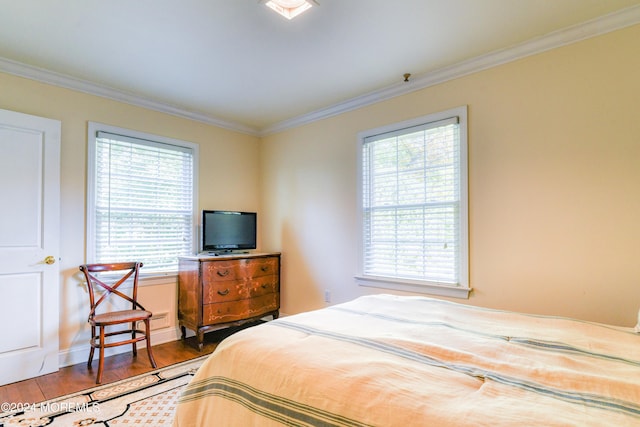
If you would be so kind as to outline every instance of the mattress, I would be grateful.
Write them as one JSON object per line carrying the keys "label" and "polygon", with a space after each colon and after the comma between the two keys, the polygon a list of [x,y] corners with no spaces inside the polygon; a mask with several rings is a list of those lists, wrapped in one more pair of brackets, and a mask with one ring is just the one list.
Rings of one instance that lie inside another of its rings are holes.
{"label": "mattress", "polygon": [[281,318],[237,333],[224,340],[199,370],[179,400],[174,421],[176,427],[203,426],[494,426],[533,425],[556,426],[640,426],[640,336],[632,330],[578,320],[494,310],[429,298],[374,295],[319,310]]}

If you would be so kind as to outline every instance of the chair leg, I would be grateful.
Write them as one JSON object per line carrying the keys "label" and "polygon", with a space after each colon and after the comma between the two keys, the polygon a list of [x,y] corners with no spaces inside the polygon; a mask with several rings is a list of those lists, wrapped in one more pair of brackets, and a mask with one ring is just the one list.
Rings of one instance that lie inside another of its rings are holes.
{"label": "chair leg", "polygon": [[95,348],[92,346],[91,345],[90,352],[88,362],[87,364],[88,368],[91,368]]}
{"label": "chair leg", "polygon": [[[132,338],[132,340],[135,340],[136,336],[136,322],[132,322],[131,324],[131,328],[132,334],[131,332]],[[137,355],[137,343],[134,341],[132,344],[132,348],[133,356],[136,357]]]}
{"label": "chair leg", "polygon": [[150,321],[147,317],[144,322],[145,322],[146,347],[149,359],[153,368],[157,368],[157,365],[154,359],[151,348],[150,335]]}
{"label": "chair leg", "polygon": [[93,325],[91,328],[90,351],[88,362],[87,365],[89,369],[91,366],[94,355],[94,351],[95,349],[93,345],[93,343],[95,335],[95,328]]}
{"label": "chair leg", "polygon": [[105,336],[104,327],[99,327],[100,331],[99,363],[98,367],[98,371],[97,375],[96,384],[100,384],[101,382],[104,364],[104,352]]}

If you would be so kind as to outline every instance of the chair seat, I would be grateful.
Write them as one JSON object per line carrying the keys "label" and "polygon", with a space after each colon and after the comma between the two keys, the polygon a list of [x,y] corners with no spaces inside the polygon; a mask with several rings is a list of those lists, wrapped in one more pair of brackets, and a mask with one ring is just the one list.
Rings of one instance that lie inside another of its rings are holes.
{"label": "chair seat", "polygon": [[117,311],[100,314],[96,314],[93,318],[92,323],[96,325],[117,323],[132,322],[143,320],[151,317],[152,313],[148,311],[140,310],[120,310],[122,311]]}

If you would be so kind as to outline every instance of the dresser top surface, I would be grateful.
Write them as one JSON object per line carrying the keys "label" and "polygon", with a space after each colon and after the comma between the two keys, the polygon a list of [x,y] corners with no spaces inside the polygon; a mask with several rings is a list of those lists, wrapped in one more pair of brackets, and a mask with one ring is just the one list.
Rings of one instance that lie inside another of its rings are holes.
{"label": "dresser top surface", "polygon": [[281,252],[266,252],[244,253],[222,253],[218,254],[205,252],[194,256],[185,256],[177,257],[181,260],[195,261],[228,260],[239,259],[254,258],[267,257],[280,256]]}

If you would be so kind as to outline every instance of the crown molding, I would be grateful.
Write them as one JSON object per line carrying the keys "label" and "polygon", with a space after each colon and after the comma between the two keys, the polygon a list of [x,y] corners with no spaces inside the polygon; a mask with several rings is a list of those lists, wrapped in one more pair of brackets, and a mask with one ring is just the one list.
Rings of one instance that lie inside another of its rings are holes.
{"label": "crown molding", "polygon": [[373,92],[347,100],[343,102],[277,123],[264,128],[259,132],[259,136],[265,136],[341,114],[399,96],[413,92],[471,74],[540,53],[614,31],[640,23],[640,5],[623,9],[613,13],[535,38],[509,48],[503,49],[427,73],[413,78],[408,82],[401,82]]}
{"label": "crown molding", "polygon": [[408,82],[403,82],[338,103],[331,106],[289,119],[258,129],[238,123],[224,120],[208,115],[191,111],[162,102],[81,79],[0,57],[0,72],[6,73],[89,94],[208,124],[233,131],[260,137],[265,136],[334,116],[419,90],[516,60],[640,23],[640,4],[573,26],[551,33],[505,49],[500,50],[414,77]]}
{"label": "crown molding", "polygon": [[74,77],[0,57],[0,72],[6,73],[52,85],[101,97],[160,112],[212,125],[226,129],[255,136],[258,136],[258,129],[241,124],[224,120],[208,115],[194,112],[142,96],[130,93]]}

